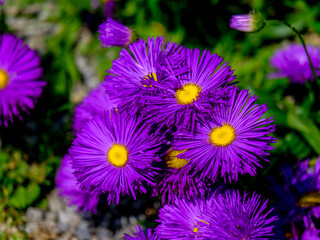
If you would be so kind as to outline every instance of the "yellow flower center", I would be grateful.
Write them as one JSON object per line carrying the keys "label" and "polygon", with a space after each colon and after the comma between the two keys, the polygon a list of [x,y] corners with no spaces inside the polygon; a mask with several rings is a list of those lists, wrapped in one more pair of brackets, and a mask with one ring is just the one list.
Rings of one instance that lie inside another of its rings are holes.
{"label": "yellow flower center", "polygon": [[113,165],[119,167],[123,167],[126,163],[128,160],[128,151],[125,146],[117,144],[113,144],[113,145],[109,150],[106,155],[107,155],[107,160]]}
{"label": "yellow flower center", "polygon": [[231,126],[227,124],[225,124],[221,127],[217,127],[212,129],[209,135],[211,143],[216,146],[222,146],[224,147],[231,144],[234,140],[236,135],[235,134],[235,129]]}
{"label": "yellow flower center", "polygon": [[320,192],[311,192],[306,194],[305,194],[299,199],[298,204],[299,206],[303,208],[314,207],[320,206]]}
{"label": "yellow flower center", "polygon": [[167,166],[171,168],[178,169],[182,168],[184,166],[188,163],[188,160],[186,159],[182,159],[177,157],[177,155],[178,155],[186,151],[187,150],[174,150],[170,149],[165,158]]}
{"label": "yellow flower center", "polygon": [[[198,228],[196,223],[196,226],[193,230],[193,232],[199,232],[198,229],[199,231],[199,226]],[[211,225],[209,223],[203,220],[200,220],[200,222],[202,222],[208,225]]]}
{"label": "yellow flower center", "polygon": [[9,76],[8,75],[4,70],[0,69],[0,90],[6,87],[8,83],[9,79]]}
{"label": "yellow flower center", "polygon": [[[156,73],[151,73],[147,75],[144,77],[144,80],[149,79],[154,79],[152,80],[157,81],[157,77]],[[144,87],[148,87],[149,86],[147,85],[143,85]],[[151,88],[152,86],[153,85],[149,85]]]}
{"label": "yellow flower center", "polygon": [[181,86],[183,87],[177,90],[175,95],[177,100],[179,104],[186,105],[190,104],[197,100],[198,97],[200,92],[201,92],[201,87],[198,85],[191,83]]}

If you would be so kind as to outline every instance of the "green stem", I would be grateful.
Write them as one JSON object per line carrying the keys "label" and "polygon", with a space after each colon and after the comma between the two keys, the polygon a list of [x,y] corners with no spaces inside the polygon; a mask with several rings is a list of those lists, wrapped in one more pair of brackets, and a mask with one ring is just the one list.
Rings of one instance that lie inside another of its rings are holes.
{"label": "green stem", "polygon": [[319,98],[320,90],[318,83],[318,77],[315,69],[312,62],[309,54],[304,40],[302,36],[298,30],[292,25],[289,23],[285,21],[277,20],[267,20],[266,23],[266,25],[284,25],[288,27],[298,36],[300,41],[302,44],[305,51],[311,68],[314,76],[315,81],[311,82],[313,88],[315,92],[315,96],[314,96],[316,100],[315,103],[315,107],[318,109],[320,105],[320,103],[318,99]]}

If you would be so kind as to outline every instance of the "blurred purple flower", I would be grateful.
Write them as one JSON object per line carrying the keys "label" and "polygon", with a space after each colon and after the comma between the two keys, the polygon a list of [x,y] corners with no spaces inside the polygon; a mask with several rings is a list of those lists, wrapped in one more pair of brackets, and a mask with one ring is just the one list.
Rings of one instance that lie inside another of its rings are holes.
{"label": "blurred purple flower", "polygon": [[126,240],[156,240],[159,238],[154,234],[152,234],[152,229],[147,229],[147,237],[141,228],[141,226],[137,225],[136,228],[135,233],[133,230],[132,232],[133,236],[126,234],[125,235],[123,239]]}
{"label": "blurred purple flower", "polygon": [[275,194],[275,203],[276,209],[279,213],[280,220],[282,225],[290,224],[305,225],[302,221],[303,217],[311,218],[311,214],[316,218],[320,218],[320,158],[317,158],[312,167],[309,160],[299,161],[294,169],[289,165],[282,166],[282,171],[284,178],[284,184],[279,185],[273,180],[271,180],[273,185],[272,188]]}
{"label": "blurred purple flower", "polygon": [[75,109],[73,121],[74,121],[73,126],[74,131],[77,132],[81,130],[81,129],[85,124],[87,122],[92,119],[94,115],[99,114],[97,115],[102,115],[106,111],[107,111],[117,107],[116,106],[112,100],[110,100],[103,83],[100,83],[97,87],[93,89],[89,92],[88,96],[83,99],[83,100]]}
{"label": "blurred purple flower", "polygon": [[24,45],[22,40],[13,35],[3,34],[0,38],[0,126],[3,125],[7,127],[10,122],[13,122],[14,116],[18,117],[21,121],[22,118],[20,112],[28,112],[29,109],[33,109],[36,101],[41,95],[43,88],[47,83],[42,80],[42,69],[40,65],[40,56],[34,51],[29,49],[28,45]]}
{"label": "blurred purple flower", "polygon": [[98,193],[107,193],[109,203],[113,202],[118,203],[121,195],[131,195],[136,199],[136,192],[146,192],[146,184],[150,185],[154,185],[155,170],[151,165],[154,160],[159,161],[159,157],[155,154],[159,149],[160,144],[158,139],[148,134],[150,130],[149,126],[142,122],[141,118],[133,116],[125,112],[118,112],[112,111],[107,112],[103,115],[95,115],[92,120],[87,123],[77,135],[69,151],[73,159],[72,164],[76,178],[82,190]]}
{"label": "blurred purple flower", "polygon": [[[292,83],[304,84],[307,80],[314,80],[314,76],[304,49],[302,45],[296,44],[291,44],[283,49],[278,49],[274,54],[270,60],[270,63],[272,67],[276,68],[277,72],[269,74],[269,78],[279,78],[288,77]],[[320,48],[308,45],[307,48],[309,54],[312,62],[316,70],[317,75],[320,76]]]}
{"label": "blurred purple flower", "polygon": [[260,105],[256,104],[257,97],[249,95],[248,90],[240,90],[234,87],[231,93],[231,98],[227,104],[217,104],[214,106],[215,114],[197,127],[195,132],[179,131],[175,134],[175,139],[172,144],[174,149],[179,150],[189,149],[187,151],[178,155],[179,158],[190,159],[189,163],[195,170],[200,172],[203,179],[207,177],[213,181],[220,175],[226,182],[226,179],[238,181],[238,175],[248,173],[253,177],[256,173],[256,166],[261,167],[260,159],[267,161],[266,157],[270,154],[267,152],[274,148],[268,144],[274,143],[276,139],[271,136],[266,136],[275,130],[275,125],[271,125],[273,118],[264,119],[260,117],[268,110],[265,104]]}
{"label": "blurred purple flower", "polygon": [[80,190],[73,172],[70,161],[73,161],[68,154],[62,160],[55,179],[57,191],[60,196],[64,198],[64,199],[70,206],[73,205],[77,206],[78,211],[80,210],[94,212],[92,213],[97,213],[97,207],[99,200],[99,194],[90,193],[89,191],[84,191]]}
{"label": "blurred purple flower", "polygon": [[128,27],[123,25],[108,17],[105,22],[100,25],[99,28],[98,32],[100,33],[99,38],[102,44],[102,47],[111,47],[115,46],[122,47],[126,47],[136,39],[136,33],[135,33]]}

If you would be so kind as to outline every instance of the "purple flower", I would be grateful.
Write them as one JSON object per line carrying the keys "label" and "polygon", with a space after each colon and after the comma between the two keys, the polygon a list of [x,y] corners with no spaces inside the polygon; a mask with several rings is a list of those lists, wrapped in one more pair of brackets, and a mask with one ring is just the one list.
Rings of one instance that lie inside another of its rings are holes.
{"label": "purple flower", "polygon": [[[284,49],[280,49],[275,52],[270,61],[271,66],[277,69],[278,71],[274,73],[269,74],[269,78],[277,78],[288,77],[292,83],[304,84],[307,80],[314,80],[314,76],[311,68],[305,51],[302,45],[295,44],[291,44]],[[312,62],[316,70],[317,76],[320,76],[320,70],[317,70],[320,66],[320,48],[312,46],[307,46],[307,50],[310,56]]]}
{"label": "purple flower", "polygon": [[213,210],[209,208],[204,211],[210,212],[206,214],[211,216],[205,222],[200,222],[199,229],[201,229],[200,234],[207,239],[218,240],[222,239],[226,240],[263,239],[267,240],[271,236],[273,235],[272,230],[277,219],[277,216],[270,216],[272,209],[268,211],[266,210],[268,201],[260,201],[260,195],[254,194],[249,198],[245,192],[243,198],[238,191],[228,191],[223,194],[217,195],[214,202],[216,206]]}
{"label": "purple flower", "polygon": [[[5,1],[6,0],[0,0],[0,5],[3,5]],[[1,10],[0,9],[0,11],[1,11]]]}
{"label": "purple flower", "polygon": [[24,45],[22,40],[18,39],[13,35],[3,34],[0,38],[0,126],[8,126],[8,123],[13,122],[14,116],[18,117],[21,121],[22,118],[20,113],[21,111],[28,112],[29,109],[33,109],[36,101],[41,95],[43,88],[46,84],[42,79],[42,69],[40,65],[40,58],[36,52],[32,50],[31,51],[27,45]]}
{"label": "purple flower", "polygon": [[168,127],[175,125],[179,128],[184,128],[193,131],[196,122],[202,120],[212,112],[212,104],[219,103],[226,103],[230,96],[228,84],[234,80],[236,76],[232,76],[233,72],[225,63],[219,67],[223,60],[223,58],[206,50],[201,55],[199,49],[190,50],[186,48],[186,58],[187,62],[186,66],[189,71],[185,74],[180,75],[180,69],[174,70],[176,81],[171,81],[164,91],[158,94],[154,94],[149,96],[146,102],[147,106],[144,110],[146,115],[154,116],[151,121],[160,125],[160,127],[165,125]]}
{"label": "purple flower", "polygon": [[272,180],[273,185],[272,189],[275,193],[275,205],[280,214],[279,215],[282,225],[290,224],[299,225],[305,225],[302,221],[303,217],[311,218],[311,214],[316,218],[320,218],[320,207],[319,203],[320,195],[320,158],[317,158],[315,162],[313,161],[312,166],[310,160],[308,159],[304,161],[299,161],[294,169],[289,165],[282,166],[282,171],[284,178],[284,184],[279,185]]}
{"label": "purple flower", "polygon": [[167,202],[172,203],[175,199],[179,198],[180,199],[184,198],[190,200],[196,197],[200,198],[205,196],[212,186],[212,182],[205,179],[200,179],[198,172],[193,171],[187,164],[189,160],[185,159],[178,158],[177,155],[186,151],[178,151],[171,148],[167,153],[165,158],[167,166],[163,174],[159,175],[158,179],[159,179],[157,186],[154,189],[154,195],[157,196],[160,194],[162,195],[162,203]]}
{"label": "purple flower", "polygon": [[99,114],[97,115],[102,115],[104,112],[112,109],[116,107],[116,106],[112,100],[110,100],[108,94],[106,94],[106,91],[104,87],[103,83],[101,83],[95,88],[90,91],[87,97],[84,98],[82,102],[75,108],[73,128],[75,132],[78,132],[84,126],[86,122],[92,119],[94,115]]}
{"label": "purple flower", "polygon": [[146,192],[146,184],[154,185],[155,170],[151,165],[154,160],[160,161],[156,153],[159,149],[160,144],[157,138],[147,134],[150,130],[149,126],[142,122],[140,117],[135,117],[125,112],[118,112],[112,111],[108,112],[102,116],[96,115],[83,127],[81,132],[77,134],[70,149],[70,153],[73,159],[72,165],[75,171],[75,175],[79,183],[82,190],[98,193],[108,193],[108,201],[118,203],[121,195],[131,195],[136,199],[136,192]]}
{"label": "purple flower", "polygon": [[173,204],[167,204],[162,207],[159,211],[159,220],[155,220],[161,223],[155,229],[156,234],[158,235],[160,239],[168,239],[172,240],[179,239],[205,239],[198,235],[203,230],[198,228],[202,222],[206,224],[209,218],[206,214],[210,208],[213,212],[216,209],[214,203],[214,194],[206,200],[206,198],[195,198],[191,201],[182,198],[182,199],[177,198]]}
{"label": "purple flower", "polygon": [[65,199],[69,206],[73,205],[77,206],[77,210],[90,211],[94,213],[97,213],[97,207],[99,200],[99,195],[95,194],[85,191],[80,190],[73,172],[70,161],[72,160],[68,154],[62,159],[61,164],[56,176],[56,187],[59,195]]}
{"label": "purple flower", "polygon": [[181,61],[185,60],[185,57],[179,56],[184,54],[183,47],[179,48],[177,44],[164,41],[163,37],[159,38],[149,38],[147,42],[141,39],[137,42],[135,42],[128,46],[128,49],[122,49],[119,58],[113,61],[112,69],[107,72],[115,76],[107,76],[106,81],[110,94],[117,102],[116,103],[131,112],[136,111],[148,101],[150,95],[159,93],[159,89],[165,88],[170,83],[172,74],[168,69],[170,66],[170,70],[179,67],[180,71],[184,71],[185,67],[181,67]]}
{"label": "purple flower", "polygon": [[262,17],[260,13],[249,13],[251,14],[233,15],[230,21],[230,27],[235,29],[239,31],[248,32],[256,32],[262,29],[265,25],[265,21],[263,17]]}
{"label": "purple flower", "polygon": [[100,25],[99,28],[98,32],[100,33],[99,38],[102,44],[102,47],[111,47],[116,46],[121,47],[125,47],[127,46],[135,40],[136,36],[136,35],[130,28],[123,25],[108,17],[105,22]]}
{"label": "purple flower", "polygon": [[126,234],[125,233],[124,240],[135,240],[133,239],[140,240],[156,240],[159,238],[154,234],[152,234],[152,229],[147,229],[147,237],[141,228],[141,226],[137,225],[136,228],[136,232],[132,231],[133,236]]}
{"label": "purple flower", "polygon": [[175,136],[175,140],[172,144],[176,150],[182,150],[187,149],[189,150],[178,155],[179,158],[190,159],[189,164],[201,173],[202,178],[207,177],[214,181],[218,175],[226,179],[228,176],[229,181],[238,179],[238,173],[243,174],[248,173],[253,177],[256,172],[256,166],[260,167],[259,158],[267,161],[266,156],[270,154],[267,151],[274,149],[269,144],[275,142],[275,138],[266,135],[275,130],[275,125],[269,125],[273,122],[273,118],[259,118],[268,110],[265,104],[260,105],[255,104],[256,96],[251,97],[247,90],[243,90],[239,91],[239,88],[234,88],[231,92],[231,98],[227,104],[218,104],[214,106],[215,112],[212,118],[203,123],[198,125],[194,133],[180,130]]}

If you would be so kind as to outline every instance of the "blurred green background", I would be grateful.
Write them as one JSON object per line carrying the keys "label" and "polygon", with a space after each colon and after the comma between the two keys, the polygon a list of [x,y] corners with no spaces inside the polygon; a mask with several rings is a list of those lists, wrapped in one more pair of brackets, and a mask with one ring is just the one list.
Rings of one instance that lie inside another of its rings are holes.
{"label": "blurred green background", "polygon": [[[120,48],[101,48],[97,32],[98,26],[104,19],[102,4],[94,10],[90,0],[57,0],[53,1],[7,0],[4,7],[6,27],[2,26],[1,32],[7,31],[25,39],[27,43],[41,55],[44,77],[48,84],[31,115],[24,114],[22,122],[16,121],[7,128],[0,128],[0,228],[5,229],[0,235],[0,239],[19,239],[27,236],[23,229],[25,211],[30,206],[35,206],[43,209],[47,207],[46,195],[54,188],[54,178],[62,156],[67,153],[73,137],[71,126],[74,108],[92,87],[103,81],[106,69],[110,68],[112,62],[118,55]],[[264,169],[258,171],[257,177],[242,177],[238,184],[245,188],[255,183],[255,190],[270,198],[266,185],[268,176],[279,176],[279,166],[286,162],[293,164],[299,159],[310,158],[320,155],[319,113],[311,110],[313,100],[310,96],[308,87],[290,85],[288,79],[269,80],[266,75],[272,71],[268,61],[277,48],[285,46],[290,42],[298,42],[297,37],[285,26],[269,26],[257,33],[242,33],[230,28],[229,21],[232,15],[247,13],[253,9],[260,11],[265,18],[285,20],[293,24],[304,36],[307,44],[320,46],[320,2],[316,0],[312,1],[292,0],[243,0],[237,1],[205,0],[201,1],[187,0],[117,0],[114,15],[115,19],[136,30],[143,39],[153,36],[161,36],[191,48],[207,49],[222,56],[234,70],[241,88],[248,88],[252,94],[258,95],[258,102],[267,104],[269,109],[265,117],[274,116],[277,129],[274,135],[278,140],[269,158],[271,163],[263,163]]]}

